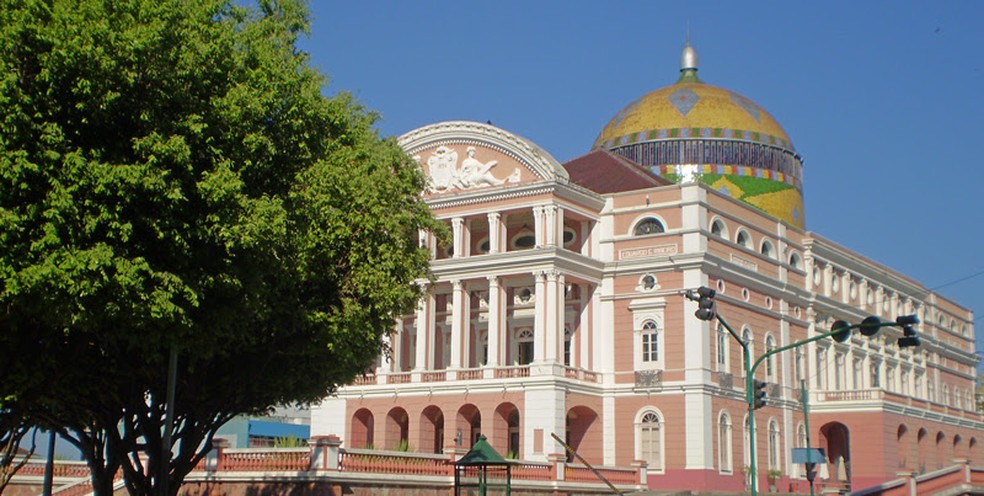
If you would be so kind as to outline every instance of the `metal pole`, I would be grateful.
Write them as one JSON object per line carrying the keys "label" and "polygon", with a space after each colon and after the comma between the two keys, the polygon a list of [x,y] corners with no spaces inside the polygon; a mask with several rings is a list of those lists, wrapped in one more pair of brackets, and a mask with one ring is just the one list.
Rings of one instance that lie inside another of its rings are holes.
{"label": "metal pole", "polygon": [[585,460],[571,447],[554,433],[552,431],[551,436],[559,443],[571,454],[575,457],[588,468],[613,491],[614,494],[618,495],[622,495],[623,493],[589,463]]}
{"label": "metal pole", "polygon": [[169,480],[169,471],[172,452],[171,445],[172,437],[174,426],[174,405],[177,362],[177,352],[172,344],[169,354],[168,372],[167,381],[165,424],[163,440],[161,448],[161,454],[159,476],[160,492],[161,496],[169,496],[168,486]]}
{"label": "metal pole", "polygon": [[45,496],[52,496],[53,480],[53,476],[54,456],[56,436],[55,429],[49,430],[48,449],[46,458],[45,471],[43,480],[42,495]]}
{"label": "metal pole", "polygon": [[[812,457],[810,441],[810,433],[808,417],[809,415],[808,399],[805,379],[801,379],[801,395],[803,404],[804,418],[804,422],[806,433],[806,444],[807,454],[806,463],[807,471],[809,471],[809,467],[812,462]],[[811,496],[814,496],[814,482],[813,478],[808,477],[808,481],[809,483]]]}
{"label": "metal pole", "polygon": [[720,314],[716,314],[717,319],[741,346],[743,350],[743,364],[745,372],[746,399],[748,415],[749,449],[750,460],[749,461],[749,475],[751,483],[750,490],[751,496],[757,496],[757,487],[755,437],[753,386],[754,381],[752,375],[754,370],[751,367],[751,359],[748,344],[737,334]]}

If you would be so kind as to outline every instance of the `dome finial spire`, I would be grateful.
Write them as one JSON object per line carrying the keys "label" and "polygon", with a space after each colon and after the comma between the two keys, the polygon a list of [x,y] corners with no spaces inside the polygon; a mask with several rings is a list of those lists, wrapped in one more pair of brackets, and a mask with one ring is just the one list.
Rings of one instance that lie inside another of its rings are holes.
{"label": "dome finial spire", "polygon": [[697,54],[690,41],[690,28],[688,21],[686,32],[686,42],[681,57],[681,63],[680,70],[681,74],[679,82],[699,82],[696,73],[698,69],[698,59]]}

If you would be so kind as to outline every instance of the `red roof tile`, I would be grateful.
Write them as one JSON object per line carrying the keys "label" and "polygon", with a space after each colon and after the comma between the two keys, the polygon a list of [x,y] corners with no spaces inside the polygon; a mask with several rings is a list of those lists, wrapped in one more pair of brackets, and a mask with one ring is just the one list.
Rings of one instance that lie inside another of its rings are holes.
{"label": "red roof tile", "polygon": [[564,163],[563,167],[569,172],[571,182],[601,194],[630,191],[673,184],[668,180],[654,175],[641,166],[628,159],[604,149],[598,149]]}

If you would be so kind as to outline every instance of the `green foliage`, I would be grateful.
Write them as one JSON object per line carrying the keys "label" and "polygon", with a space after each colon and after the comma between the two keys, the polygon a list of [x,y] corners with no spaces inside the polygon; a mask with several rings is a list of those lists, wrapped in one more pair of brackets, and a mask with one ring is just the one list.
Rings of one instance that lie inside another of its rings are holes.
{"label": "green foliage", "polygon": [[404,452],[408,452],[413,451],[407,439],[401,439],[394,448],[394,451]]}
{"label": "green foliage", "polygon": [[306,439],[301,438],[294,435],[287,435],[289,436],[278,437],[274,439],[274,448],[294,448],[307,447],[308,443]]}
{"label": "green foliage", "polygon": [[[130,494],[153,494],[160,463],[171,463],[170,491],[201,458],[216,428],[239,413],[262,413],[279,404],[315,402],[365,369],[379,352],[381,335],[390,329],[394,315],[410,311],[420,293],[414,281],[427,276],[428,255],[415,244],[419,228],[443,232],[418,195],[424,184],[420,171],[391,139],[380,139],[373,127],[376,117],[344,93],[328,98],[322,92],[325,81],[295,44],[307,28],[307,10],[300,0],[262,0],[254,9],[232,0],[121,0],[110,2],[59,0],[0,0],[0,187],[0,350],[0,399],[72,439],[92,467],[96,494],[111,494],[113,477],[121,468]],[[174,457],[160,460],[168,353],[178,351]],[[135,466],[137,451],[146,455],[147,467]]]}

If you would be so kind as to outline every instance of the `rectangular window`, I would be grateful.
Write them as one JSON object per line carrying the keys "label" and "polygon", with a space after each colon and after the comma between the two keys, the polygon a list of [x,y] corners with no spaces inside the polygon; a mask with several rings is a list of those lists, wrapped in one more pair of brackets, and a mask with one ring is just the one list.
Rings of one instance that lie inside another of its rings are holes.
{"label": "rectangular window", "polygon": [[519,365],[527,365],[533,362],[534,356],[534,343],[530,341],[518,343],[518,361]]}
{"label": "rectangular window", "polygon": [[658,360],[658,352],[657,333],[646,333],[641,335],[642,339],[642,357],[644,362],[654,362]]}

